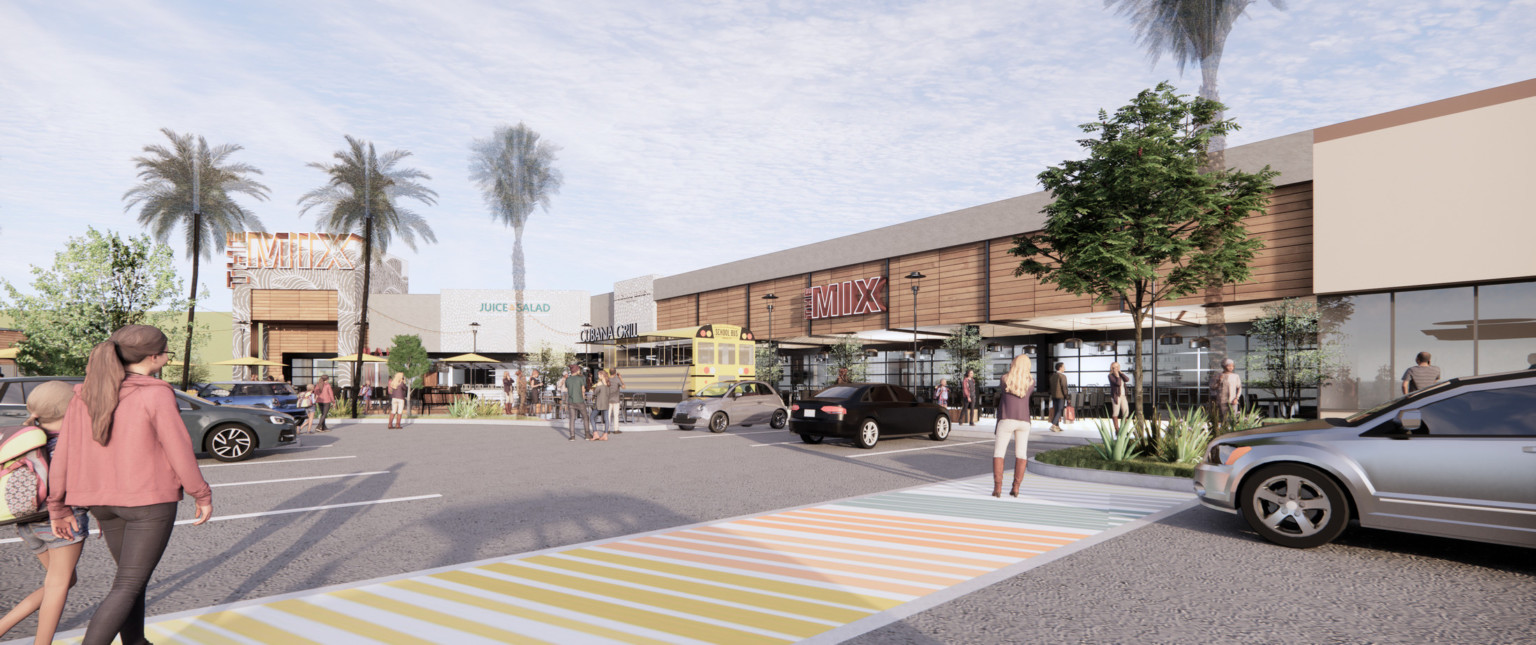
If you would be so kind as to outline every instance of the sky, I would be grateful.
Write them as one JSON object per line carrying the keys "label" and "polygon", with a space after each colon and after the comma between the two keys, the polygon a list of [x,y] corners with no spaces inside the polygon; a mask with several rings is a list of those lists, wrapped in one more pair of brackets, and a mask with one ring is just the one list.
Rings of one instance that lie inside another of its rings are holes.
{"label": "sky", "polygon": [[[121,196],[137,182],[133,160],[145,145],[165,143],[161,127],[245,147],[233,158],[261,168],[271,199],[243,201],[271,231],[316,231],[314,216],[300,217],[297,199],[326,180],[309,162],[328,162],[349,135],[413,154],[401,163],[427,172],[438,203],[415,209],[430,221],[439,243],[389,249],[410,263],[411,292],[512,288],[512,230],[494,221],[469,176],[469,146],[501,126],[522,122],[558,146],[564,187],[525,227],[529,288],[610,291],[614,282],[648,274],[669,275],[1033,192],[1045,167],[1081,157],[1078,126],[1165,79],[1191,95],[1199,90],[1200,70],[1149,59],[1128,20],[1092,0],[760,2],[712,1],[478,2],[474,1],[72,2],[0,0],[0,277],[27,290],[30,265],[49,265],[66,240],[92,227],[140,233]],[[1220,70],[1220,96],[1242,129],[1228,139],[1235,146],[1519,81],[1536,71],[1536,0],[1288,0],[1283,11],[1263,0],[1253,3],[1229,35]],[[222,252],[201,273],[214,299],[199,306],[228,311]],[[191,267],[177,245],[184,276]]]}

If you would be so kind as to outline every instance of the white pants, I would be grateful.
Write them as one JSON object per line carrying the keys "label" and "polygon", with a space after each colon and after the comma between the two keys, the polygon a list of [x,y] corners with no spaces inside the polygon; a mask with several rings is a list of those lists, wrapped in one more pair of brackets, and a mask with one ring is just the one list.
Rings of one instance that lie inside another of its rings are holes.
{"label": "white pants", "polygon": [[1029,421],[1009,419],[997,421],[993,458],[1002,458],[1006,456],[1008,444],[1011,436],[1015,444],[1015,456],[1018,460],[1027,458],[1026,450],[1031,426]]}
{"label": "white pants", "polygon": [[390,414],[404,414],[406,399],[392,398],[390,402]]}
{"label": "white pants", "polygon": [[1129,414],[1129,406],[1127,397],[1124,393],[1113,398],[1111,402],[1111,413],[1113,418],[1120,418]]}

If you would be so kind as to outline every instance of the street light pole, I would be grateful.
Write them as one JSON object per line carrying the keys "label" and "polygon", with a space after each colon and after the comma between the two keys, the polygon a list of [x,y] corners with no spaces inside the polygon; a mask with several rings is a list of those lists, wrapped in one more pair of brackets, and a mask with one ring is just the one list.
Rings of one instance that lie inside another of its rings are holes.
{"label": "street light pole", "polygon": [[472,353],[477,353],[477,342],[478,328],[480,327],[480,323],[476,322],[471,322],[470,325],[472,332]]}
{"label": "street light pole", "polygon": [[916,372],[918,365],[918,323],[917,300],[919,289],[918,280],[927,277],[919,271],[912,271],[906,278],[913,281],[911,287],[913,299],[913,360],[914,372],[913,387],[919,384]]}

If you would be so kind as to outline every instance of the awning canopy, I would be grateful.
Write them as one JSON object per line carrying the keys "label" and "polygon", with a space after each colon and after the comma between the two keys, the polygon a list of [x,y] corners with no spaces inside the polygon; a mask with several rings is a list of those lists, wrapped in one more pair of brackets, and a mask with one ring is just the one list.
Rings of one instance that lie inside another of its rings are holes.
{"label": "awning canopy", "polygon": [[19,352],[19,348],[13,348],[0,349],[0,359],[15,359]]}

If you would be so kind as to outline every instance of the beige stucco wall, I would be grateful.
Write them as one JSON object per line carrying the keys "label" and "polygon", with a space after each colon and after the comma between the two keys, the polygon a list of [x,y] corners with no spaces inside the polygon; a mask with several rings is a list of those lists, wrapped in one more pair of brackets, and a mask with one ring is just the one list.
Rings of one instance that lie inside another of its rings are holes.
{"label": "beige stucco wall", "polygon": [[1314,275],[1317,294],[1536,276],[1536,106],[1536,98],[1526,98],[1316,143],[1314,150]]}

